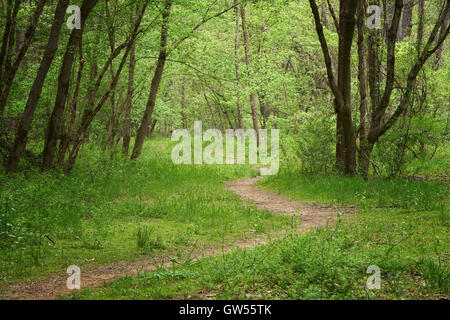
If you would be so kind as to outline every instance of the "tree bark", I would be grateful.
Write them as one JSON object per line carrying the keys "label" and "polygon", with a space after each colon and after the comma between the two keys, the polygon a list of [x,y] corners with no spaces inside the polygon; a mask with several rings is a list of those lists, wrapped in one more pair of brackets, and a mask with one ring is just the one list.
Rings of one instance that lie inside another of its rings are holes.
{"label": "tree bark", "polygon": [[6,172],[10,173],[16,171],[22,154],[26,147],[28,133],[34,116],[43,87],[44,83],[58,47],[59,37],[69,0],[59,0],[54,15],[55,17],[51,29],[46,48],[28,97],[27,103],[19,121],[15,139],[11,150],[9,154],[6,166]]}
{"label": "tree bark", "polygon": [[329,25],[327,13],[327,3],[326,5],[325,0],[322,0],[321,6],[321,10],[322,22],[325,27],[325,28],[329,29]]}
{"label": "tree bark", "polygon": [[60,136],[62,127],[62,120],[67,99],[72,66],[74,61],[75,51],[79,45],[82,35],[85,23],[90,13],[95,6],[98,0],[83,0],[81,8],[81,29],[73,29],[70,36],[63,59],[59,75],[57,93],[53,110],[49,121],[45,140],[43,160],[41,167],[42,170],[47,170],[52,168],[56,150],[57,142]]}
{"label": "tree bark", "polygon": [[130,159],[136,160],[140,156],[147,132],[147,128],[149,127],[152,117],[160,84],[162,77],[167,57],[167,49],[168,27],[170,14],[170,10],[172,5],[172,0],[165,0],[165,6],[162,15],[162,24],[160,42],[160,50],[153,77],[146,107],[140,126],[138,130],[132,154]]}
{"label": "tree bark", "polygon": [[356,21],[355,16],[358,0],[341,0],[341,19],[339,49],[339,57],[338,59],[340,67],[339,82],[339,89],[342,91],[343,103],[340,107],[339,113],[340,112],[342,119],[343,132],[344,136],[345,156],[344,173],[347,175],[354,175],[356,170],[356,145],[355,134],[352,117],[351,92],[351,50]]}
{"label": "tree bark", "polygon": [[412,67],[409,72],[405,88],[400,98],[400,101],[393,114],[384,121],[386,111],[389,106],[393,83],[395,76],[395,51],[396,27],[402,7],[403,0],[396,0],[395,4],[394,23],[388,35],[387,70],[387,76],[385,92],[380,102],[372,112],[372,119],[368,137],[369,145],[373,146],[396,122],[401,115],[406,111],[410,103],[411,96],[415,86],[417,77],[427,60],[437,51],[440,45],[444,42],[450,31],[449,25],[436,42],[436,38],[439,30],[445,22],[446,16],[450,8],[450,0],[446,0],[446,4],[442,9],[436,22],[423,49],[419,53],[419,58]]}
{"label": "tree bark", "polygon": [[234,8],[235,12],[235,20],[236,24],[235,31],[235,72],[237,84],[236,86],[237,88],[236,92],[237,104],[237,126],[238,128],[242,128],[242,110],[240,100],[240,96],[239,92],[240,84],[239,63],[239,10],[238,3],[236,0],[235,3],[236,7]]}
{"label": "tree bark", "polygon": [[61,147],[59,151],[58,164],[62,167],[64,164],[65,157],[69,147],[69,144],[72,143],[77,111],[80,90],[82,77],[84,68],[83,44],[81,39],[79,46],[79,66],[75,89],[71,108],[70,113],[70,118],[68,127],[67,132],[61,139]]}
{"label": "tree bark", "polygon": [[[108,89],[102,96],[94,109],[90,109],[85,110],[75,141],[68,158],[66,168],[66,174],[69,174],[73,168],[80,149],[83,143],[90,125],[95,117],[101,109],[111,93],[115,90],[121,73],[125,64],[128,59],[128,56],[139,32],[139,29],[143,16],[150,1],[146,1],[143,6],[138,18],[135,23],[134,28],[129,38],[123,44],[116,48],[109,58],[101,73],[103,75],[106,71],[106,67],[110,62],[113,57],[118,55],[117,51],[125,46],[126,49],[118,68],[113,77]],[[97,83],[98,85],[98,78]]]}
{"label": "tree bark", "polygon": [[367,152],[368,144],[367,138],[368,134],[367,111],[368,106],[367,85],[367,67],[366,54],[367,54],[365,38],[366,29],[365,24],[365,15],[367,8],[367,4],[366,0],[362,0],[358,2],[357,17],[358,41],[358,58],[359,62],[358,67],[358,75],[360,103],[359,109],[360,113],[359,140],[359,172],[366,180],[368,177],[369,164]]}
{"label": "tree bark", "polygon": [[405,4],[402,17],[401,29],[401,33],[400,31],[397,38],[399,42],[403,41],[405,38],[410,36],[411,35],[412,25],[412,17],[414,4],[414,0],[410,0]]}
{"label": "tree bark", "polygon": [[[444,47],[443,43],[442,42],[436,52],[436,54],[433,69],[435,71],[439,70],[441,60],[443,55]],[[448,11],[444,22],[440,28],[439,37],[438,35],[437,41],[445,36],[445,33],[449,25],[450,13],[450,11]]]}
{"label": "tree bark", "polygon": [[425,11],[424,6],[425,8],[425,0],[419,0],[418,19],[419,19],[417,35],[417,51],[418,55],[420,54],[422,47],[424,31],[424,27]]}
{"label": "tree bark", "polygon": [[131,113],[133,96],[135,88],[134,85],[134,77],[136,61],[135,54],[136,43],[134,41],[131,48],[130,53],[129,67],[128,84],[128,88],[127,92],[125,108],[124,112],[123,129],[123,142],[122,151],[123,155],[127,156],[129,151],[129,147],[131,138]]}
{"label": "tree bark", "polygon": [[16,0],[13,7],[13,0],[7,0],[6,9],[6,18],[3,36],[2,39],[2,46],[0,50],[0,92],[1,92],[3,85],[4,72],[4,68],[5,69],[9,67],[7,61],[11,61],[11,57],[7,57],[8,47],[9,47],[10,35],[14,33],[16,21],[16,18],[20,4],[20,0]]}
{"label": "tree bark", "polygon": [[[5,75],[0,83],[0,118],[2,117],[7,101],[9,93],[15,77],[25,55],[31,43],[36,30],[37,24],[42,13],[45,4],[47,0],[39,0],[33,13],[31,17],[30,22],[25,33],[22,45],[18,48],[16,56],[14,61],[11,65],[11,67],[5,65]],[[12,49],[14,45],[13,36],[10,35],[14,33],[10,28],[8,46]],[[9,50],[8,56],[11,56],[11,50]],[[8,62],[9,58],[7,57]],[[17,11],[15,14],[17,15]]]}
{"label": "tree bark", "polygon": [[[250,66],[251,60],[250,62],[249,44],[247,27],[246,14],[245,9],[243,3],[240,6],[240,12],[242,23],[243,36],[245,53],[246,60],[246,64],[248,69],[249,76],[250,78]],[[256,102],[255,93],[254,95],[253,90],[250,94],[251,109],[253,124],[253,126],[256,132],[256,138],[259,146],[259,133],[258,122]]]}

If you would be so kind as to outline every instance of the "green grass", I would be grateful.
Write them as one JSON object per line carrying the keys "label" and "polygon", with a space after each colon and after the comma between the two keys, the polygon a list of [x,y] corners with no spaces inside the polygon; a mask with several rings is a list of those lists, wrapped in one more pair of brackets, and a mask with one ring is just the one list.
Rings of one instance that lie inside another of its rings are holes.
{"label": "green grass", "polygon": [[[361,212],[348,217],[337,225],[299,236],[293,234],[292,220],[244,204],[240,198],[224,188],[223,181],[256,174],[248,165],[199,166],[173,165],[169,157],[172,144],[166,140],[155,139],[145,145],[142,160],[132,162],[117,155],[114,161],[94,147],[85,148],[72,175],[68,177],[55,172],[44,174],[27,170],[13,180],[1,175],[0,266],[2,285],[45,277],[52,273],[60,272],[72,264],[80,266],[82,270],[119,261],[134,261],[151,257],[177,257],[181,254],[261,236],[281,231],[286,237],[267,245],[194,261],[188,259],[172,267],[121,278],[106,284],[100,288],[75,292],[68,299],[207,299],[428,299],[449,298],[449,273],[450,245],[448,240],[450,216],[448,205],[449,185],[443,182],[400,179],[390,180],[376,179],[366,182],[359,178],[347,178],[335,175],[306,175],[284,170],[260,182],[261,186],[300,201],[314,201],[329,204],[357,206]],[[368,290],[365,286],[369,275],[366,271],[373,264],[381,269],[381,290]],[[51,244],[46,235],[56,243]]]}
{"label": "green grass", "polygon": [[72,175],[68,177],[58,172],[41,173],[36,170],[24,170],[13,179],[0,174],[1,187],[0,192],[0,288],[11,283],[29,281],[63,271],[73,263],[84,269],[98,265],[110,264],[119,261],[134,261],[154,255],[175,255],[180,252],[204,249],[256,237],[261,233],[268,234],[283,230],[290,220],[244,204],[238,196],[225,189],[223,181],[256,174],[249,165],[229,166],[206,166],[173,165],[170,159],[171,142],[166,139],[153,139],[145,145],[142,158],[136,162],[123,158],[117,153],[114,160],[94,146],[86,146],[81,155]]}
{"label": "green grass", "polygon": [[[303,235],[285,239],[267,246],[260,246],[252,250],[238,250],[226,255],[205,259],[179,267],[158,270],[150,273],[142,273],[136,277],[125,277],[107,284],[103,288],[94,290],[83,290],[72,295],[70,299],[203,299],[207,298],[222,299],[412,299],[449,298],[449,244],[447,240],[448,230],[448,221],[439,225],[436,213],[430,212],[418,212],[412,213],[402,210],[379,209],[365,212],[353,217],[349,223],[340,223],[334,227]],[[369,290],[365,288],[369,275],[366,271],[370,265],[377,265],[381,271],[381,290]]]}
{"label": "green grass", "polygon": [[[73,294],[72,299],[170,299],[174,298],[193,299],[213,298],[220,299],[416,299],[449,297],[448,268],[449,246],[446,236],[448,225],[434,223],[437,217],[432,213],[410,213],[399,210],[380,209],[370,212],[366,212],[354,217],[350,223],[341,223],[336,227],[284,240],[267,246],[260,246],[253,250],[237,250],[228,255],[210,258],[176,268],[163,269],[149,273],[142,273],[136,277],[125,277],[107,284],[102,289],[86,290]],[[365,272],[370,265],[378,265],[381,271],[381,290],[367,290],[365,286],[369,275]]]}
{"label": "green grass", "polygon": [[338,175],[325,174],[321,175],[309,175],[293,172],[286,170],[280,170],[279,175],[271,176],[262,181],[261,185],[267,188],[272,189],[287,195],[294,199],[302,201],[313,201],[330,204],[353,205],[364,208],[381,207],[404,208],[415,210],[443,210],[448,204],[450,189],[449,185],[438,181],[418,181],[411,179],[398,178],[390,180],[380,179],[374,179],[367,182],[360,177],[345,177]]}
{"label": "green grass", "polygon": [[[335,226],[298,236],[288,236],[283,240],[249,250],[240,249],[226,255],[209,258],[180,266],[141,274],[136,277],[125,277],[109,283],[98,289],[75,292],[69,299],[203,299],[207,298],[220,299],[429,299],[450,298],[449,275],[450,245],[448,235],[450,218],[447,206],[449,188],[445,183],[399,179],[395,180],[374,180],[367,183],[358,178],[346,178],[338,176],[307,176],[289,172],[279,172],[281,174],[264,179],[261,183],[263,187],[277,191],[294,199],[344,205],[355,205],[360,208],[360,212],[345,219]],[[365,287],[368,279],[367,268],[372,265],[379,266],[381,273],[381,290],[370,290]]]}

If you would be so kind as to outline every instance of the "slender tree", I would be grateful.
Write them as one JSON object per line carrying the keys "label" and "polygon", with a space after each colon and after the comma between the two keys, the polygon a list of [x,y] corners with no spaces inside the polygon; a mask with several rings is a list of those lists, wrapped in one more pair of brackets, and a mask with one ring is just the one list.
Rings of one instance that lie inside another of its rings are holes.
{"label": "slender tree", "polygon": [[[3,68],[5,75],[1,77],[0,86],[0,118],[2,117],[7,101],[12,84],[22,62],[29,48],[36,30],[38,22],[44,8],[44,6],[47,0],[40,0],[36,2],[36,7],[32,13],[29,24],[25,33],[23,40],[19,46],[14,61],[11,62],[12,50],[14,43],[14,28],[9,27],[9,34],[7,47],[9,47],[5,62],[5,67]],[[14,9],[13,17],[17,16],[18,3],[17,0]],[[0,55],[0,64],[3,57],[3,51]],[[5,34],[6,36],[6,29]]]}
{"label": "slender tree", "polygon": [[26,147],[28,133],[33,120],[35,111],[37,107],[44,83],[58,47],[60,33],[64,20],[65,12],[69,2],[69,0],[59,0],[55,11],[54,18],[46,48],[44,53],[38,70],[31,88],[25,108],[20,118],[13,146],[9,154],[6,166],[6,171],[10,173],[16,171],[22,154]]}
{"label": "slender tree", "polygon": [[[240,12],[242,24],[243,38],[244,43],[245,59],[248,71],[249,79],[250,77],[250,66],[251,62],[249,48],[249,43],[247,27],[246,13],[245,8],[242,3],[240,6]],[[251,111],[254,130],[256,131],[256,139],[259,144],[259,136],[258,119],[256,101],[255,93],[252,90],[250,94]]]}
{"label": "slender tree", "polygon": [[140,156],[147,133],[148,128],[151,122],[157,96],[167,57],[167,48],[168,28],[171,6],[172,8],[172,0],[165,0],[165,2],[162,14],[162,23],[160,39],[160,50],[154,73],[152,80],[149,94],[145,111],[139,128],[137,134],[132,154],[130,159],[136,159]]}
{"label": "slender tree", "polygon": [[42,164],[41,169],[46,170],[52,168],[56,150],[57,143],[62,131],[62,123],[64,111],[67,100],[72,67],[74,60],[76,48],[78,47],[81,40],[87,18],[99,0],[83,0],[81,7],[81,29],[76,28],[72,30],[66,49],[61,67],[59,72],[57,93],[53,110],[48,123],[46,134]]}

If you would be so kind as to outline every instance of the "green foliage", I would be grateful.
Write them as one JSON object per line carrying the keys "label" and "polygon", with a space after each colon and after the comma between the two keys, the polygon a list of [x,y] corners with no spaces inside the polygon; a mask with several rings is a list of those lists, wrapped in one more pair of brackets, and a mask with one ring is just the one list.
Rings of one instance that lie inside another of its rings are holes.
{"label": "green foliage", "polygon": [[164,249],[164,246],[165,247],[161,238],[159,235],[154,236],[154,231],[153,229],[146,226],[142,227],[139,227],[136,234],[137,240],[137,244],[138,248],[143,249],[149,252],[153,252],[153,250],[158,249]]}
{"label": "green foliage", "polygon": [[204,166],[174,165],[170,159],[170,152],[174,144],[166,139],[155,139],[145,145],[143,158],[137,162],[124,158],[119,154],[113,159],[98,146],[92,144],[86,145],[72,174],[67,176],[57,171],[42,173],[33,167],[12,177],[0,173],[0,272],[4,281],[16,281],[30,277],[42,276],[66,268],[68,261],[81,266],[110,263],[120,260],[135,260],[154,250],[171,252],[232,241],[253,236],[253,232],[271,232],[282,228],[289,222],[283,217],[277,217],[243,204],[239,198],[228,191],[224,190],[223,181],[254,174],[249,165],[223,166]]}
{"label": "green foliage", "polygon": [[338,175],[309,175],[301,174],[287,170],[281,170],[279,175],[269,177],[261,183],[267,187],[273,188],[300,200],[321,202],[332,204],[356,205],[364,207],[387,207],[402,208],[414,210],[440,210],[443,204],[448,201],[450,190],[448,184],[437,181],[419,181],[408,179],[399,178],[390,180],[380,179],[375,179],[368,182],[359,177],[345,177]]}
{"label": "green foliage", "polygon": [[440,261],[436,263],[436,262],[430,259],[424,259],[422,263],[422,273],[426,282],[428,287],[432,290],[437,290],[437,291],[448,295],[450,291],[450,269],[447,265],[443,265]]}

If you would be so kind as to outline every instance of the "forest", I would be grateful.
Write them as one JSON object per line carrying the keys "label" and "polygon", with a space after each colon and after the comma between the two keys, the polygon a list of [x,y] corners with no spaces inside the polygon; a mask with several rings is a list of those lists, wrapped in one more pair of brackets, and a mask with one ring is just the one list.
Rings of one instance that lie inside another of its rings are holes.
{"label": "forest", "polygon": [[0,300],[446,300],[450,298],[450,177],[450,61],[448,36],[450,31],[450,0],[0,0]]}

